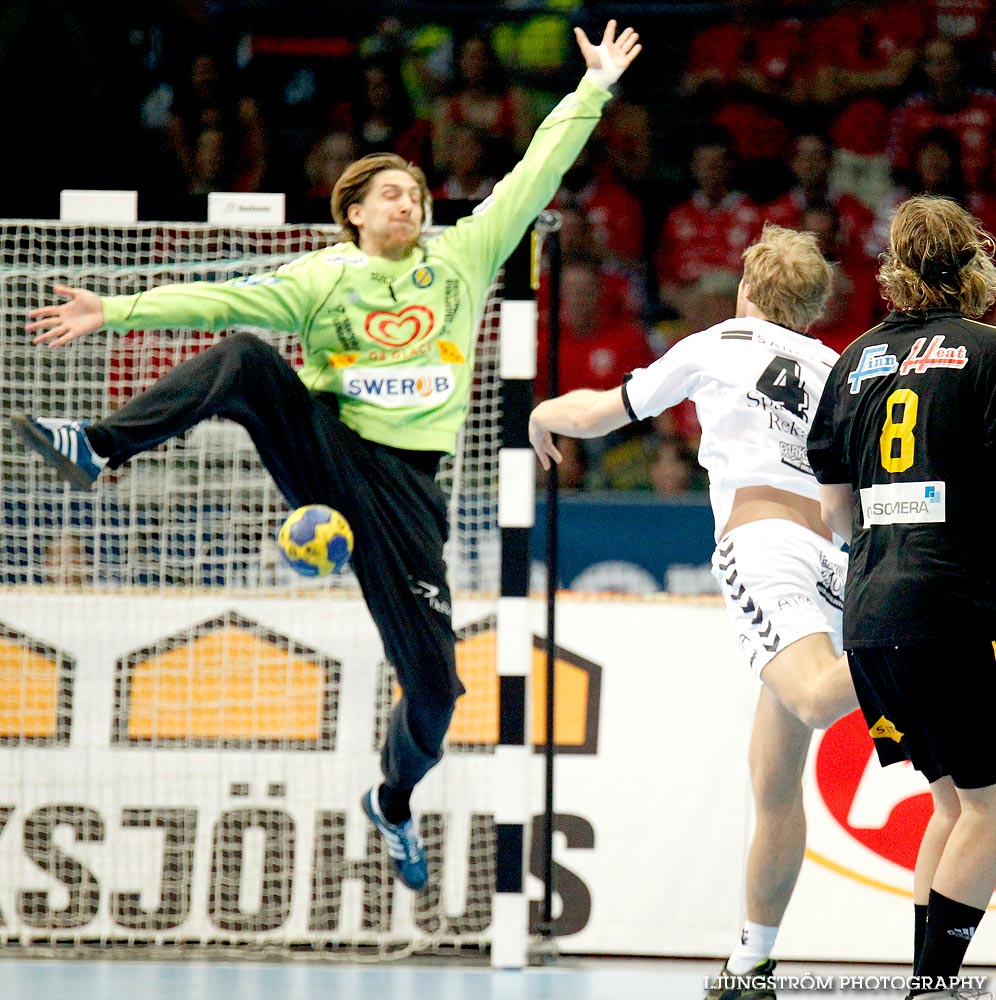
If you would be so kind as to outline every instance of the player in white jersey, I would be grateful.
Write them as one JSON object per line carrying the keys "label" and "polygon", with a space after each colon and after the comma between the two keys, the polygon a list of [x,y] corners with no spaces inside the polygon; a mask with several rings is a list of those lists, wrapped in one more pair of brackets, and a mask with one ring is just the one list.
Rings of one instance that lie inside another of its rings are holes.
{"label": "player in white jersey", "polygon": [[653,416],[689,397],[695,404],[702,432],[699,460],[708,471],[717,542],[712,565],[749,666],[762,681],[749,752],[756,821],[747,868],[747,917],[742,936],[709,996],[715,1000],[774,998],[773,988],[764,984],[774,967],[770,952],[800,869],[806,844],[801,778],[813,729],[825,727],[857,706],[845,658],[840,655],[841,613],[846,560],[820,516],[819,488],[808,463],[806,445],[809,424],[837,354],[801,332],[820,318],[830,291],[833,271],[820,253],[813,235],[768,225],[759,240],[745,251],[735,318],[683,339],[649,367],[633,372],[617,390],[577,390],[537,405],[530,420],[530,440],[544,468],[561,459],[552,434],[595,438],[634,421]]}

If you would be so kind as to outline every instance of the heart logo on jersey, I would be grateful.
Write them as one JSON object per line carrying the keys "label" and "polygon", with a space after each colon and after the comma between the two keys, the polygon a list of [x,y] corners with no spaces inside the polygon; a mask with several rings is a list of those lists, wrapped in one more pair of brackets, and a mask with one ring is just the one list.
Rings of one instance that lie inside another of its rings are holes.
{"label": "heart logo on jersey", "polygon": [[429,308],[419,305],[411,305],[397,312],[380,311],[371,313],[367,317],[365,327],[368,336],[379,343],[392,348],[402,347],[426,339],[434,327],[434,315]]}

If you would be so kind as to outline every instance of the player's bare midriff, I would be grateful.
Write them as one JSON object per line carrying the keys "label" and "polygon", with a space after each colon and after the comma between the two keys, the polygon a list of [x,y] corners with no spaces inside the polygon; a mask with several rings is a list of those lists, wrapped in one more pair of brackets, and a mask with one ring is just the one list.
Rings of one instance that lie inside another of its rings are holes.
{"label": "player's bare midriff", "polygon": [[735,493],[730,516],[720,537],[737,527],[750,522],[766,519],[782,519],[795,522],[828,540],[832,538],[830,530],[822,520],[819,501],[768,486],[759,485],[738,488]]}

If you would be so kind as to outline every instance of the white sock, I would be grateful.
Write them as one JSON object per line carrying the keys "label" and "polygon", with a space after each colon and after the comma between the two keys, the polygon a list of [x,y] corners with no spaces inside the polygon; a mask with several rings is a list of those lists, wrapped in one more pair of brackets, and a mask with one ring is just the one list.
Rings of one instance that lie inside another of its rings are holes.
{"label": "white sock", "polygon": [[740,942],[735,948],[726,964],[727,970],[736,976],[750,971],[754,966],[770,957],[779,928],[745,921]]}

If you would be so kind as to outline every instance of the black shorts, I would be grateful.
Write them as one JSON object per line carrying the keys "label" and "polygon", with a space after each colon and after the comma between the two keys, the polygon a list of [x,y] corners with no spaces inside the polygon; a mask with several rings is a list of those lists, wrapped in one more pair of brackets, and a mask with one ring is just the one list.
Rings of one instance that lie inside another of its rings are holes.
{"label": "black shorts", "polygon": [[246,332],[236,332],[175,368],[109,416],[90,425],[91,438],[99,453],[110,456],[110,468],[216,414],[236,421],[248,430],[261,458],[291,508],[318,502],[337,508],[350,523],[356,540],[352,563],[366,601],[406,697],[423,699],[449,717],[453,700],[464,691],[456,671],[449,588],[443,554],[448,529],[446,498],[433,476],[438,454],[406,452],[365,440],[341,421],[335,396],[311,393],[274,348]]}
{"label": "black shorts", "polygon": [[936,642],[908,646],[848,649],[849,664],[859,702],[882,766],[907,759],[932,782],[949,775],[957,787],[967,789],[996,785],[996,757],[992,742],[992,718],[996,700],[996,643],[986,640]]}

